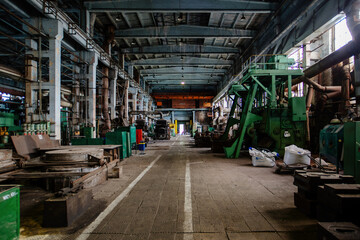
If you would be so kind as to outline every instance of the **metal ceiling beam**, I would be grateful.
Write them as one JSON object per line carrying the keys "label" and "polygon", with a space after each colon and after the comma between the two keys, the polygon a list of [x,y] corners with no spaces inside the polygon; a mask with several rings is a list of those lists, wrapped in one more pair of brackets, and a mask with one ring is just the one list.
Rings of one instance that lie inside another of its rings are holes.
{"label": "metal ceiling beam", "polygon": [[234,63],[233,62],[232,60],[228,60],[214,59],[208,58],[188,57],[173,57],[169,58],[163,58],[143,59],[135,60],[131,62],[131,65],[136,66],[201,66],[230,66]]}
{"label": "metal ceiling beam", "polygon": [[[205,80],[169,80],[165,81],[156,81],[148,82],[149,85],[162,85],[166,86],[179,85],[217,85],[217,82]],[[181,83],[184,82],[184,84]]]}
{"label": "metal ceiling beam", "polygon": [[165,1],[161,0],[114,0],[108,1],[86,1],[84,4],[87,9],[91,12],[197,12],[201,13],[206,12],[217,12],[236,13],[238,12],[251,13],[255,12],[260,13],[270,13],[278,8],[278,3],[274,2],[247,1],[245,0],[223,0],[220,2],[217,0],[169,0]]}
{"label": "metal ceiling beam", "polygon": [[156,77],[150,76],[144,77],[144,80],[148,81],[167,80],[210,80],[217,81],[222,80],[222,77],[220,76],[212,76],[199,74],[195,75],[182,74],[179,74],[175,75],[162,75],[154,76]]}
{"label": "metal ceiling beam", "polygon": [[131,54],[181,54],[185,55],[190,54],[223,54],[234,53],[232,54],[240,53],[239,49],[230,47],[210,46],[197,45],[187,44],[181,45],[166,45],[146,46],[138,48],[129,48],[121,49],[122,53]]}
{"label": "metal ceiling beam", "polygon": [[172,74],[183,74],[181,73],[188,74],[200,74],[198,73],[205,74],[224,74],[228,71],[225,69],[215,69],[211,68],[191,67],[169,67],[167,68],[147,69],[140,70],[140,74],[144,76],[144,75],[163,74],[171,75]]}
{"label": "metal ceiling beam", "polygon": [[229,37],[238,38],[253,38],[257,32],[253,30],[248,30],[228,28],[211,27],[205,26],[183,25],[177,25],[175,26],[153,27],[123,29],[115,31],[115,38],[223,38]]}

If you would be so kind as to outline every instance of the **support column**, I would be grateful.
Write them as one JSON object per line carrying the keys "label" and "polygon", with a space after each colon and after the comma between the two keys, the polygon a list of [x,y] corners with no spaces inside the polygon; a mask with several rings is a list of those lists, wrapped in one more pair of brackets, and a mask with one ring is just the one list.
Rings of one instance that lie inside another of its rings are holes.
{"label": "support column", "polygon": [[[31,123],[32,121],[32,116],[31,116],[34,112],[34,105],[36,104],[35,99],[35,94],[33,90],[33,85],[37,83],[36,82],[38,78],[38,73],[37,68],[38,66],[37,61],[33,60],[33,58],[29,55],[32,53],[28,53],[30,54],[25,56],[25,78],[27,81],[26,80],[25,91],[26,115],[26,123]],[[36,41],[31,39],[26,39],[25,42],[28,46],[31,46],[34,50],[38,49],[38,45]]]}
{"label": "support column", "polygon": [[134,69],[133,65],[129,65],[128,68],[128,73],[131,79],[132,78],[134,77]]}
{"label": "support column", "polygon": [[[144,98],[144,105],[143,109],[144,111],[148,111],[148,107],[149,99],[148,98]],[[146,122],[148,122],[148,118],[147,114],[145,118]]]}
{"label": "support column", "polygon": [[194,134],[197,129],[196,115],[195,111],[192,111],[192,116],[193,114],[192,118],[193,126],[192,125],[193,132]]}
{"label": "support column", "polygon": [[[88,112],[87,116],[88,116],[86,120],[87,126],[94,127],[95,129],[96,125],[96,71],[98,63],[98,56],[93,52],[84,52],[84,57],[85,61],[89,62],[86,77],[88,83],[87,96],[87,101],[88,106],[87,110]],[[94,130],[93,136],[95,136],[95,132]]]}
{"label": "support column", "polygon": [[173,125],[175,121],[174,111],[172,111],[171,114],[171,119]]}
{"label": "support column", "polygon": [[120,68],[123,69],[124,69],[125,57],[126,56],[119,51],[118,57],[119,61]]}
{"label": "support column", "polygon": [[[136,88],[135,91],[132,95],[133,107],[133,111],[137,111],[137,99],[138,95],[137,90]],[[135,121],[137,118],[136,114],[134,117],[133,115]]]}
{"label": "support column", "polygon": [[143,111],[144,109],[144,101],[145,95],[143,94],[139,94],[139,103],[140,101],[139,106],[139,111]]}
{"label": "support column", "polygon": [[114,75],[112,74],[109,75],[111,76],[110,79],[109,89],[110,91],[110,106],[111,112],[110,117],[112,120],[116,118],[116,98],[117,82],[118,74],[116,70],[112,70],[110,71],[115,71]]}
{"label": "support column", "polygon": [[152,111],[152,108],[153,100],[150,99],[148,103],[148,111]]}
{"label": "support column", "polygon": [[61,138],[61,115],[60,117],[61,109],[61,42],[63,38],[63,27],[61,22],[57,20],[49,19],[44,19],[42,23],[43,27],[49,36],[49,50],[48,54],[49,60],[49,82],[46,84],[44,84],[44,88],[49,89],[49,119],[51,123],[51,128],[50,135],[59,141]]}
{"label": "support column", "polygon": [[129,80],[126,80],[125,83],[124,97],[125,115],[125,120],[129,121],[129,98],[128,100],[129,96]]}
{"label": "support column", "polygon": [[79,124],[80,122],[80,84],[78,80],[79,76],[80,76],[80,72],[81,70],[79,66],[74,65],[73,68],[75,75],[75,77],[77,80],[73,80],[72,97],[73,108],[72,121],[72,126],[75,126]]}

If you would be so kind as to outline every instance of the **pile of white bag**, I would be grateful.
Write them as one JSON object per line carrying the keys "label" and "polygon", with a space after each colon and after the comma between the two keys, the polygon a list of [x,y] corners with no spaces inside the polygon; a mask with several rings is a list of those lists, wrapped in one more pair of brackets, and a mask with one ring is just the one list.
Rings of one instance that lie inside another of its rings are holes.
{"label": "pile of white bag", "polygon": [[309,150],[303,149],[295,145],[292,145],[285,147],[284,163],[288,165],[293,164],[303,164],[310,165],[310,157],[311,153]]}
{"label": "pile of white bag", "polygon": [[260,167],[271,167],[275,166],[275,157],[278,157],[279,155],[279,154],[275,152],[271,152],[263,150],[260,150],[262,151],[250,147],[249,149],[249,153],[252,158],[252,162],[253,166]]}

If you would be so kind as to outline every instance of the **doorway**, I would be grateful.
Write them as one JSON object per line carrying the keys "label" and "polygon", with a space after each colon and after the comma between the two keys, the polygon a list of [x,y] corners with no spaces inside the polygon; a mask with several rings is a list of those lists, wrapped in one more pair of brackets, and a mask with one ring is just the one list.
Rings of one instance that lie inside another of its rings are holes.
{"label": "doorway", "polygon": [[179,131],[180,135],[183,135],[185,130],[185,124],[179,124]]}

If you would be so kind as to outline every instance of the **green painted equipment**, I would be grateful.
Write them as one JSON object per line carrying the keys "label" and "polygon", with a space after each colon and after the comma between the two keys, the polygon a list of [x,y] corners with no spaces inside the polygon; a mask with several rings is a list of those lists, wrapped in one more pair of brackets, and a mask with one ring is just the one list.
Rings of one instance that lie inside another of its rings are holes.
{"label": "green painted equipment", "polygon": [[115,131],[114,132],[110,132],[106,133],[106,138],[105,143],[108,145],[122,145],[122,151],[120,152],[121,156],[120,155],[121,159],[127,158],[129,156],[129,152],[128,148],[130,148],[128,141],[128,134],[127,132]]}
{"label": "green painted equipment", "polygon": [[323,156],[327,158],[327,160],[338,166],[338,161],[340,161],[341,157],[344,138],[344,125],[342,124],[333,125],[329,124],[331,125],[326,125],[320,132],[320,152],[321,156]]}
{"label": "green painted equipment", "polygon": [[0,112],[0,127],[7,127],[14,126],[14,119],[15,117],[13,113]]}
{"label": "green painted equipment", "polygon": [[[225,154],[227,158],[238,158],[242,149],[244,144],[255,147],[259,146],[264,147],[283,155],[285,146],[295,143],[300,147],[304,147],[306,139],[306,109],[304,97],[292,97],[291,88],[291,83],[292,79],[303,75],[302,70],[288,68],[294,64],[294,60],[285,56],[278,56],[264,57],[264,63],[260,63],[252,64],[242,79],[229,90],[228,95],[233,97],[233,103],[225,131],[221,138],[221,141],[227,141],[228,134],[231,127],[238,124],[238,130],[235,131],[235,138],[231,139],[229,144],[224,148]],[[241,108],[241,112],[240,119],[234,116],[236,108]],[[283,93],[286,86],[289,90],[287,100]],[[265,61],[266,57],[269,60]]]}
{"label": "green painted equipment", "polygon": [[356,121],[358,122],[346,122],[344,125],[344,174],[349,175],[351,175],[355,177],[356,183],[360,183],[360,121]]}
{"label": "green painted equipment", "polygon": [[124,131],[129,133],[130,135],[130,141],[131,147],[135,147],[136,145],[136,127],[134,126],[128,126],[126,127],[120,127],[115,130],[116,131]]}
{"label": "green painted equipment", "polygon": [[20,193],[19,186],[9,185],[0,185],[0,226],[1,224],[0,231],[0,239],[19,239],[20,219]]}
{"label": "green painted equipment", "polygon": [[93,137],[94,133],[94,128],[92,127],[84,127],[82,128],[83,134],[81,134],[87,138],[93,138],[94,136]]}

